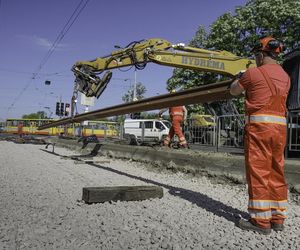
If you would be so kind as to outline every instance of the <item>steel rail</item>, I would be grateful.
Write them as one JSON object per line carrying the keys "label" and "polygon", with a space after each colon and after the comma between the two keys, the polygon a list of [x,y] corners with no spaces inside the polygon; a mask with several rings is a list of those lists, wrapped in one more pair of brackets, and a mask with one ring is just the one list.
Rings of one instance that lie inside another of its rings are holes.
{"label": "steel rail", "polygon": [[54,127],[61,125],[88,120],[92,120],[119,115],[152,110],[164,108],[175,106],[204,103],[213,101],[231,99],[232,97],[229,91],[229,86],[232,80],[210,84],[191,89],[185,90],[175,93],[161,95],[141,100],[114,106],[85,113],[77,115],[73,117],[61,119],[57,121],[38,127],[38,130]]}

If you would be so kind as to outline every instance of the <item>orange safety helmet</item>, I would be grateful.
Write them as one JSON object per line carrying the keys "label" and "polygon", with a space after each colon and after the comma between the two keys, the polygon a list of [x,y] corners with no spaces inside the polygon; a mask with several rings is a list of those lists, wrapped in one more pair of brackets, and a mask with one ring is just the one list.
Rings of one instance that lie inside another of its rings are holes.
{"label": "orange safety helmet", "polygon": [[258,45],[257,43],[251,51],[252,52],[256,53],[254,52],[262,51],[278,53],[278,54],[282,52],[283,50],[283,43],[276,39],[271,36],[267,36],[260,39]]}

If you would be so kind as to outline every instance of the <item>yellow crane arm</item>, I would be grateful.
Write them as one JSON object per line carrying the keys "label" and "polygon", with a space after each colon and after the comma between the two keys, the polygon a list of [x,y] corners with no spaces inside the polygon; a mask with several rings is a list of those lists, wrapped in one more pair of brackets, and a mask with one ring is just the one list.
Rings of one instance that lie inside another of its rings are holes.
{"label": "yellow crane arm", "polygon": [[201,71],[218,73],[223,75],[227,75],[233,77],[243,70],[255,65],[253,61],[243,58],[232,55],[225,55],[225,52],[223,51],[218,54],[212,54],[193,52],[188,52],[186,53],[180,52],[159,51],[149,55],[149,59],[153,62],[163,65],[167,66],[183,68]]}
{"label": "yellow crane arm", "polygon": [[[255,66],[255,61],[245,58],[239,57],[227,51],[213,51],[185,46],[181,44],[173,45],[169,42],[163,39],[158,38],[134,42],[124,48],[114,51],[108,56],[100,57],[91,61],[80,61],[75,64],[72,69],[76,77],[75,82],[79,91],[82,92],[88,96],[94,96],[99,97],[106,87],[112,75],[110,70],[133,65],[138,69],[142,69],[150,62],[172,67],[176,67],[208,72],[213,72],[233,77],[243,70]],[[101,78],[98,75],[102,73],[105,75]]]}

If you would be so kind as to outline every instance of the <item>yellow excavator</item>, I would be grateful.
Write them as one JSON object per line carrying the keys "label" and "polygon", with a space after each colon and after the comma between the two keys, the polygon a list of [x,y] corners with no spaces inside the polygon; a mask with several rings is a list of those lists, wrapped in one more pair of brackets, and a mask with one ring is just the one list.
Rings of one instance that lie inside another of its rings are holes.
{"label": "yellow excavator", "polygon": [[[79,61],[71,68],[75,75],[75,87],[78,91],[83,93],[88,97],[99,97],[105,89],[112,76],[111,70],[118,68],[129,66],[134,66],[139,70],[144,69],[147,63],[151,62],[166,66],[190,69],[199,71],[212,72],[228,76],[233,78],[242,71],[250,67],[255,67],[255,61],[237,56],[227,51],[214,51],[191,47],[180,44],[172,45],[169,41],[157,38],[132,42],[123,48],[119,47],[108,56],[100,57],[91,61]],[[104,74],[101,78],[97,75]]]}

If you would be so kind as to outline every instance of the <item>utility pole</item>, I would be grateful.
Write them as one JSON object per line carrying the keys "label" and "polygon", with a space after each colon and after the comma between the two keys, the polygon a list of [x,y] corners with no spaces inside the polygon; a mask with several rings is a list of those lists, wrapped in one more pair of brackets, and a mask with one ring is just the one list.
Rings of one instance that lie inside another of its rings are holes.
{"label": "utility pole", "polygon": [[137,100],[136,95],[137,80],[135,79],[137,79],[136,70],[135,68],[135,77],[134,81],[133,94],[133,101],[136,101]]}
{"label": "utility pole", "polygon": [[[59,100],[60,105],[60,109],[61,109],[62,97],[62,95],[60,95],[60,102]],[[62,116],[62,112],[61,111],[59,117],[61,120]]]}

